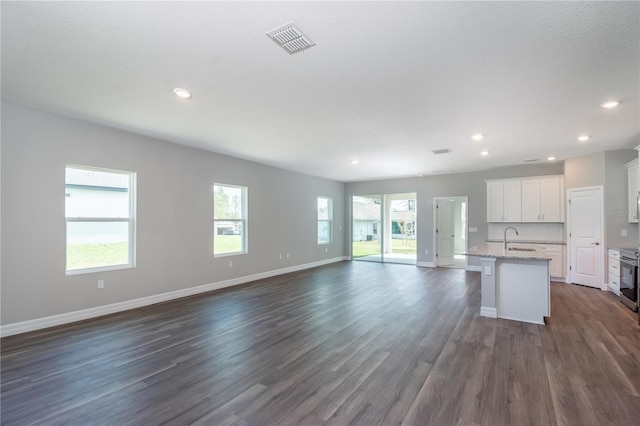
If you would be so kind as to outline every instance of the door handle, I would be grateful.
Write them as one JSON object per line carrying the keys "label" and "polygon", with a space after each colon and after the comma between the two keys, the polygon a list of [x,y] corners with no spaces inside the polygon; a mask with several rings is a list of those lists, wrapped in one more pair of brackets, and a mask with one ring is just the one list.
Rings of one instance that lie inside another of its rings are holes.
{"label": "door handle", "polygon": [[592,243],[590,244],[598,246],[601,244],[598,242],[594,242],[596,243]]}

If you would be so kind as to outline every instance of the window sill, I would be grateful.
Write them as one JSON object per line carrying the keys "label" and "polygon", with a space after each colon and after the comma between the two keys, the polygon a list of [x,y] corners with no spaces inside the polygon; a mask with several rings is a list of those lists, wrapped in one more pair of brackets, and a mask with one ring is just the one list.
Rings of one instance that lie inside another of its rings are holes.
{"label": "window sill", "polygon": [[129,264],[123,265],[118,265],[98,267],[69,270],[66,270],[65,275],[69,276],[74,275],[87,274],[92,273],[105,272],[114,270],[129,269],[135,268],[135,265]]}
{"label": "window sill", "polygon": [[233,256],[247,254],[246,250],[242,252],[223,253],[214,254],[214,258],[218,258],[225,257]]}

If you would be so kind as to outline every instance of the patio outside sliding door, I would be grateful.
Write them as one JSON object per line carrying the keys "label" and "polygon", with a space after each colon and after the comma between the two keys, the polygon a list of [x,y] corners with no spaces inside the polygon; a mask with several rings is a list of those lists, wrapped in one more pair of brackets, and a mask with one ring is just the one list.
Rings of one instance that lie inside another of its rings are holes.
{"label": "patio outside sliding door", "polygon": [[416,193],[406,193],[402,194],[388,194],[384,195],[383,224],[384,233],[382,238],[383,256],[383,261],[393,263],[416,264],[417,260],[417,251],[416,228],[417,222],[416,197]]}
{"label": "patio outside sliding door", "polygon": [[366,196],[353,196],[352,201],[352,259],[357,260],[373,261],[382,262],[382,238],[383,233],[382,224],[382,195],[368,195]]}

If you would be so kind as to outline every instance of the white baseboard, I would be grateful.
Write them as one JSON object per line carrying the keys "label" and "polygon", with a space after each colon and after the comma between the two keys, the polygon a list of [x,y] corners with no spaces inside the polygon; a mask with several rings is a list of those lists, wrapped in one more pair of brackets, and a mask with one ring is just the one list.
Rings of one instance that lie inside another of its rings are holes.
{"label": "white baseboard", "polygon": [[435,267],[434,263],[432,262],[418,262],[415,264],[419,267],[428,267],[432,268]]}
{"label": "white baseboard", "polygon": [[497,309],[483,306],[481,308],[480,315],[484,317],[495,318],[497,318]]}
{"label": "white baseboard", "polygon": [[241,284],[261,279],[321,266],[349,259],[345,256],[334,258],[288,267],[227,280],[154,295],[92,308],[85,309],[36,319],[8,324],[0,326],[0,337],[4,337],[42,329],[101,316],[150,305],[171,300]]}
{"label": "white baseboard", "polygon": [[481,266],[479,265],[467,265],[466,270],[469,271],[474,271],[481,272]]}

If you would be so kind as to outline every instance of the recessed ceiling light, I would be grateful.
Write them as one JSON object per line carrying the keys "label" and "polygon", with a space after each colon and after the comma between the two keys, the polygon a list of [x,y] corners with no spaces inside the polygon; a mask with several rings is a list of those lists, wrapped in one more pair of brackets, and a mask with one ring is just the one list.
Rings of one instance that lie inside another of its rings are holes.
{"label": "recessed ceiling light", "polygon": [[484,135],[479,133],[471,136],[472,139],[476,141],[479,141],[483,139],[484,137]]}
{"label": "recessed ceiling light", "polygon": [[188,90],[181,88],[174,88],[173,91],[177,96],[184,99],[188,99],[192,97],[192,95]]}
{"label": "recessed ceiling light", "polygon": [[622,102],[620,101],[606,101],[601,104],[601,107],[609,109],[611,108],[615,108],[617,106]]}
{"label": "recessed ceiling light", "polygon": [[487,150],[483,151],[480,153],[482,156],[486,156],[489,155],[489,151],[485,151]]}
{"label": "recessed ceiling light", "polygon": [[546,159],[549,161],[553,161],[556,160],[556,157],[554,156],[550,156]]}
{"label": "recessed ceiling light", "polygon": [[590,139],[590,136],[586,135],[582,135],[577,138],[579,141],[584,142]]}
{"label": "recessed ceiling light", "polygon": [[351,162],[352,165],[356,165],[360,162],[356,159],[355,159],[351,161]]}

